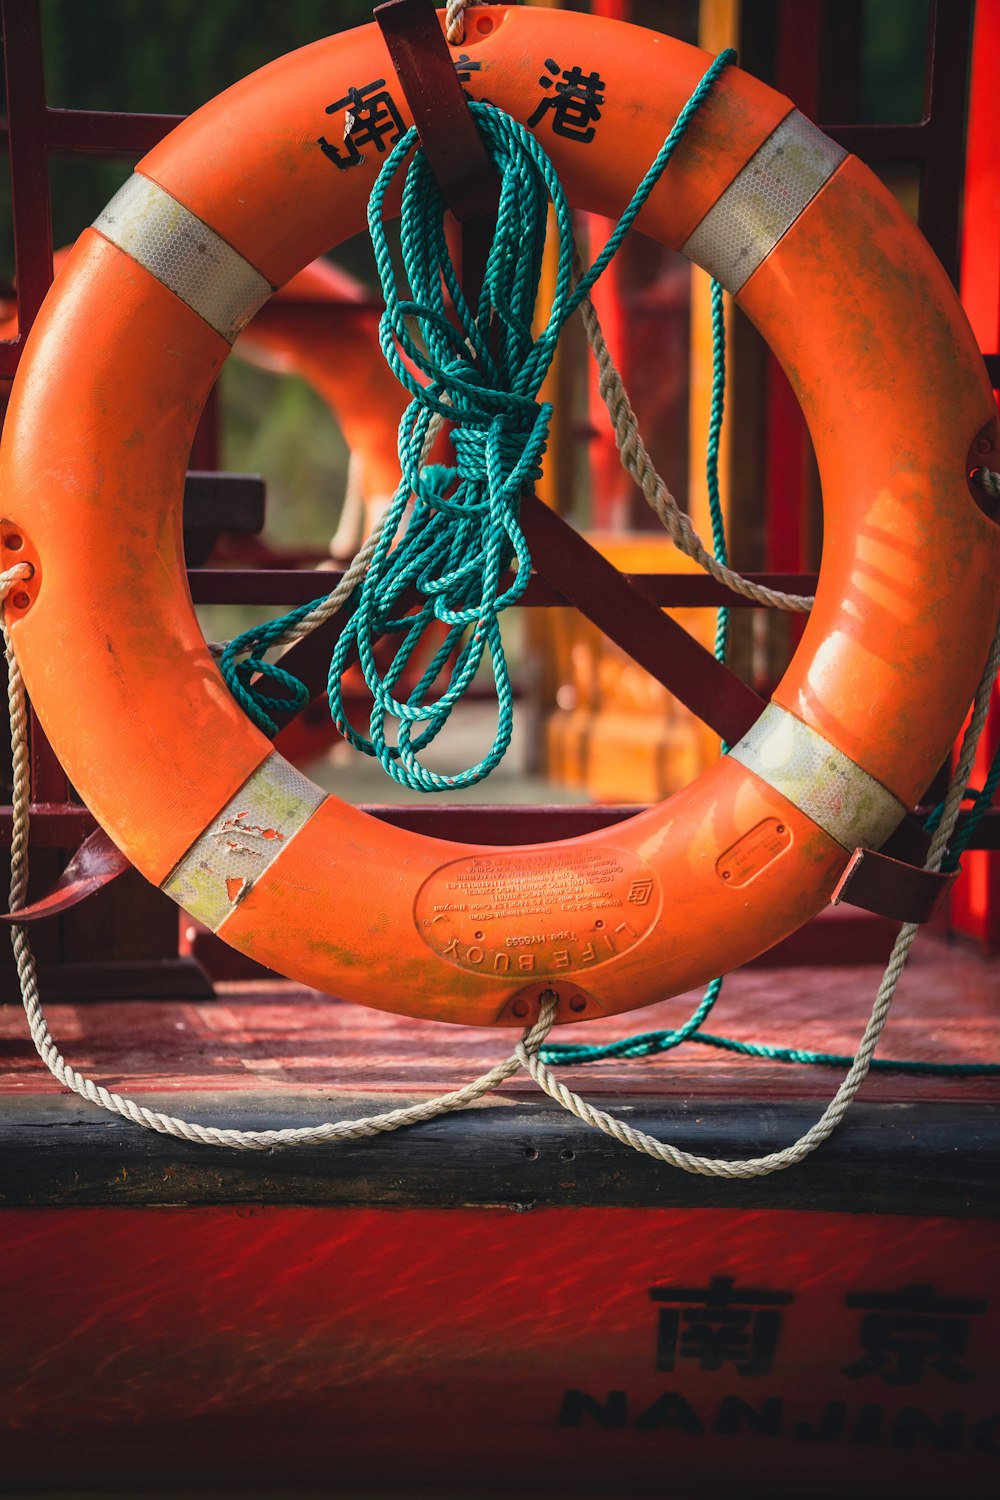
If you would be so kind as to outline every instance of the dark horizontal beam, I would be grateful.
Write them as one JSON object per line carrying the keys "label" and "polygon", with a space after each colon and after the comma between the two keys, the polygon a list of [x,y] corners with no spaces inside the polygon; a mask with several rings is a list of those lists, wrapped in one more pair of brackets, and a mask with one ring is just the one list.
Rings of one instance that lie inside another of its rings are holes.
{"label": "dark horizontal beam", "polygon": [[[45,138],[48,149],[55,154],[103,155],[124,158],[139,157],[149,151],[183,120],[183,115],[171,115],[75,110],[48,108],[45,113]],[[5,118],[0,124],[0,150],[8,147],[8,126]]]}
{"label": "dark horizontal beam", "polygon": [[265,485],[260,475],[207,471],[188,471],[185,482],[183,520],[185,531],[198,530],[256,535],[263,529],[265,516]]}
{"label": "dark horizontal beam", "polygon": [[[392,825],[430,836],[473,843],[509,845],[576,837],[621,823],[648,809],[643,805],[628,804],[612,805],[569,804],[504,806],[488,804],[420,804],[397,805],[363,804],[360,809]],[[31,818],[31,841],[33,846],[75,850],[97,825],[87,808],[71,804],[44,803],[33,806]],[[972,849],[1000,850],[1000,808],[987,811],[976,829]],[[0,805],[0,845],[9,847],[11,835],[11,807]],[[918,809],[917,817],[927,816],[930,807]],[[960,831],[966,819],[963,813],[957,826]]]}
{"label": "dark horizontal beam", "polygon": [[[87,808],[73,804],[41,803],[32,805],[30,821],[30,841],[32,846],[68,850],[77,848],[97,827],[96,821]],[[0,805],[0,844],[7,848],[11,844],[12,814],[10,805]]]}
{"label": "dark horizontal beam", "polygon": [[824,126],[824,133],[850,153],[868,162],[901,161],[921,162],[929,155],[937,138],[929,120],[907,124],[853,124],[834,126]]}
{"label": "dark horizontal beam", "polygon": [[68,110],[49,108],[47,112],[48,146],[54,153],[108,155],[128,158],[145,155],[185,119],[183,115]]}
{"label": "dark horizontal beam", "polygon": [[[189,583],[195,604],[245,604],[293,607],[334,590],[344,574],[334,571],[315,572],[289,569],[247,570],[206,568],[189,570]],[[640,588],[646,598],[660,606],[672,608],[753,608],[753,603],[727,589],[707,575],[671,573],[621,574],[626,583]],[[783,592],[813,594],[817,583],[817,575],[747,573],[751,581]],[[547,581],[535,573],[519,605],[530,607],[566,607],[566,599]]]}
{"label": "dark horizontal beam", "polygon": [[[830,1141],[797,1170],[737,1182],[664,1171],[596,1131],[588,1131],[546,1098],[506,1096],[502,1108],[470,1110],[422,1124],[387,1143],[379,1137],[291,1151],[236,1152],[196,1145],[129,1127],[72,1095],[21,1092],[6,1099],[0,1126],[4,1207],[111,1205],[115,1208],[186,1204],[356,1204],[371,1208],[532,1207],[719,1207],[967,1217],[997,1216],[996,1179],[1000,1164],[1000,1112],[991,1103],[856,1103]],[[640,1098],[629,1125],[706,1156],[747,1157],[778,1151],[815,1121],[813,1099],[776,1098],[764,1107],[755,1098],[701,1098],[677,1087],[664,1099]],[[312,1093],[157,1092],[147,1078],[144,1104],[173,1114],[257,1130],[316,1124],[330,1116],[330,1098]],[[384,1094],[337,1099],[339,1113],[349,1117],[385,1107]],[[509,1045],[512,1033],[497,1033],[496,1055]],[[394,1105],[416,1103],[418,1095],[393,1095]],[[123,1006],[122,1028],[131,1024]]]}

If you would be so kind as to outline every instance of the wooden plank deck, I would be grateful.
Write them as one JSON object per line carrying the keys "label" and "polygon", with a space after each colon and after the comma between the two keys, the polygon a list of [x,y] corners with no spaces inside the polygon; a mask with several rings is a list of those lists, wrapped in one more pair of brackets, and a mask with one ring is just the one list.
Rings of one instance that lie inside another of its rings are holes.
{"label": "wooden plank deck", "polygon": [[[546,1099],[522,1073],[473,1109],[391,1135],[333,1146],[252,1155],[190,1145],[132,1127],[59,1089],[34,1054],[20,1009],[8,1006],[0,1019],[0,1130],[5,1163],[0,1204],[287,1201],[439,1206],[482,1203],[763,1206],[983,1215],[1000,1212],[1000,1079],[871,1074],[842,1128],[806,1165],[750,1184],[704,1180],[655,1164],[588,1128]],[[201,1122],[268,1128],[365,1115],[457,1087],[505,1056],[517,1033],[420,1022],[341,1003],[282,981],[222,985],[217,1000],[59,1004],[49,1010],[53,1032],[71,1064],[119,1092]],[[622,1111],[633,1124],[704,1154],[743,1156],[780,1148],[809,1126],[837,1086],[842,1070],[744,1058],[690,1043],[663,1056],[560,1069],[564,1081],[603,1106]],[[917,943],[879,1050],[881,1055],[950,1063],[1000,1061],[1000,967],[972,952],[925,936]],[[851,1053],[863,1029],[881,971],[868,965],[830,969],[751,969],[730,977],[706,1029],[749,1041]],[[699,998],[692,994],[622,1017],[558,1030],[558,1039],[596,1041],[679,1024]],[[219,1163],[227,1162],[224,1190],[217,1187]]]}

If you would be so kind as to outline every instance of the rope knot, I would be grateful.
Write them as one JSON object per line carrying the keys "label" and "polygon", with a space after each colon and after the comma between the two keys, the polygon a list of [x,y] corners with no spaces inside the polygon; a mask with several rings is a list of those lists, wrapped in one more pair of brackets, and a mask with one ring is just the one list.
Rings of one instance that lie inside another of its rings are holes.
{"label": "rope knot", "polygon": [[23,561],[14,564],[8,569],[0,572],[0,603],[21,583],[30,580],[34,574],[34,568],[30,563]]}
{"label": "rope knot", "polygon": [[507,503],[516,503],[523,489],[534,484],[541,477],[543,456],[546,450],[552,410],[551,403],[523,402],[509,412],[496,416],[485,429],[462,424],[453,430],[451,439],[456,458],[456,472],[466,485],[481,486]]}

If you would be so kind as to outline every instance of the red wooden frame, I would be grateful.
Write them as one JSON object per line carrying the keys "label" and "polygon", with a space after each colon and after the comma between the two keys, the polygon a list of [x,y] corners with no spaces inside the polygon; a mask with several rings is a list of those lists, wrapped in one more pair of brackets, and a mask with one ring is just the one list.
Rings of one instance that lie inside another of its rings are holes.
{"label": "red wooden frame", "polygon": [[[994,83],[1000,53],[1000,4],[995,0],[981,0],[976,9],[969,102],[961,264],[961,297],[990,369],[995,387],[1000,381],[1000,213],[1000,160],[996,145],[1000,129],[1000,103]],[[978,850],[969,852],[952,899],[951,914],[954,928],[994,951],[1000,947],[1000,857]],[[1000,741],[1000,688],[995,687],[990,715],[974,769],[974,784],[980,787]]]}

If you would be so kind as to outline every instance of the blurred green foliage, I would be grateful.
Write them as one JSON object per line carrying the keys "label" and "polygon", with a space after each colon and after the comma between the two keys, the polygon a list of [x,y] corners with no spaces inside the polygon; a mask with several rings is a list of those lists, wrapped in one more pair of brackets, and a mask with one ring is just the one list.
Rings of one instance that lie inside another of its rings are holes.
{"label": "blurred green foliage", "polygon": [[165,0],[151,6],[148,0],[41,0],[49,103],[64,107],[105,108],[151,112],[188,113],[232,83],[279,56],[325,36],[372,19],[369,0],[253,0]]}
{"label": "blurred green foliage", "polygon": [[[186,114],[250,72],[288,51],[371,18],[371,4],[366,0],[261,0],[250,6],[237,0],[164,0],[152,6],[145,0],[40,0],[48,103],[61,107],[176,114]],[[70,243],[96,215],[128,174],[132,163],[94,159],[52,159],[52,201],[54,244]],[[8,183],[4,174],[0,219],[0,278],[9,281],[13,274]]]}
{"label": "blurred green foliage", "polygon": [[930,0],[864,0],[862,23],[862,52],[860,78],[859,120],[864,123],[909,123],[919,121],[923,114],[924,67]]}

